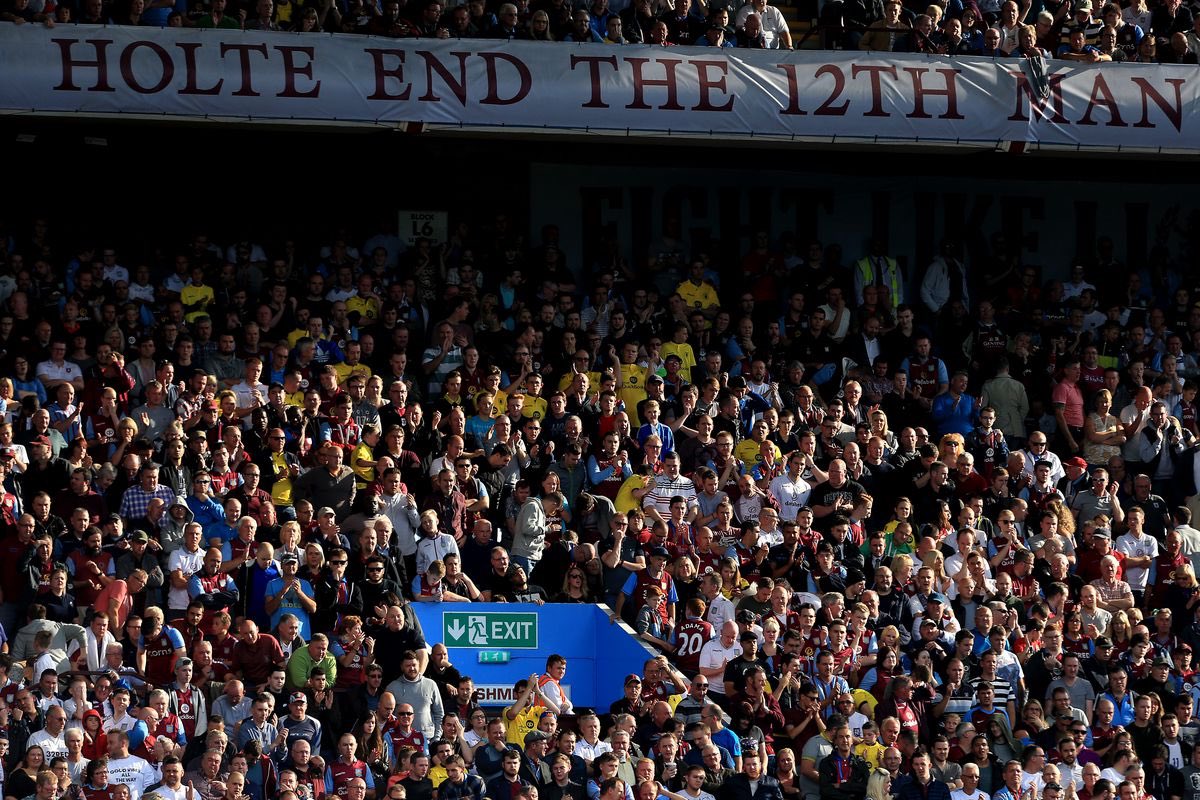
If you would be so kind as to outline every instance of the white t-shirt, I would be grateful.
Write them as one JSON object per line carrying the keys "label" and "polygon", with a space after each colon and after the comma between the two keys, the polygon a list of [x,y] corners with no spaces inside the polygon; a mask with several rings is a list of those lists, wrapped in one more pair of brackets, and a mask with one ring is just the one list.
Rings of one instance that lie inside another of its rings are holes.
{"label": "white t-shirt", "polygon": [[82,372],[78,365],[70,361],[66,361],[60,366],[48,360],[37,364],[36,375],[40,377],[44,377],[49,380],[62,380],[73,383],[76,379],[82,379]]}
{"label": "white t-shirt", "polygon": [[[1153,561],[1159,554],[1158,542],[1155,538],[1143,534],[1139,538],[1127,533],[1118,538],[1114,546],[1117,551],[1136,558],[1148,557]],[[1144,591],[1148,583],[1149,567],[1131,567],[1126,564],[1124,568],[1124,578],[1133,591]]]}
{"label": "white t-shirt", "polygon": [[713,626],[714,632],[718,632],[725,621],[730,621],[735,620],[736,613],[736,609],[732,602],[722,594],[718,593],[716,597],[709,603],[709,607],[706,613],[706,620]]}
{"label": "white t-shirt", "polygon": [[[203,567],[204,549],[199,547],[195,553],[189,553],[182,547],[172,552],[168,560],[167,570],[168,574],[177,569],[181,570],[184,577],[189,578]],[[169,592],[168,601],[168,609],[181,610],[186,609],[190,599],[187,588],[179,589],[172,587]]]}
{"label": "white t-shirt", "polygon": [[[181,782],[179,789],[172,789],[162,784],[155,788],[155,793],[165,800],[187,800],[187,795],[188,789],[187,785]],[[987,800],[986,796],[983,800]]]}
{"label": "white t-shirt", "polygon": [[[699,661],[700,670],[710,669],[727,665],[730,661],[742,654],[741,644],[735,641],[731,647],[725,648],[719,636],[707,641],[701,650]],[[710,682],[709,691],[717,694],[724,694],[723,680],[718,679]]]}
{"label": "white t-shirt", "polygon": [[131,800],[139,800],[144,792],[155,784],[161,779],[157,770],[141,757],[131,755],[120,759],[109,759],[108,766],[110,783],[127,785],[130,789]]}
{"label": "white t-shirt", "polygon": [[951,791],[951,800],[990,800],[989,794],[977,789],[974,793],[969,794],[962,789]]}
{"label": "white t-shirt", "polygon": [[43,749],[47,762],[56,757],[66,757],[68,751],[61,731],[58,736],[52,736],[47,730],[43,729],[33,734],[28,740],[27,747],[36,745]]}
{"label": "white t-shirt", "polygon": [[780,521],[794,521],[800,508],[807,504],[811,491],[809,484],[802,478],[797,478],[794,482],[786,473],[773,479],[769,487],[770,493],[779,504],[781,508]]}

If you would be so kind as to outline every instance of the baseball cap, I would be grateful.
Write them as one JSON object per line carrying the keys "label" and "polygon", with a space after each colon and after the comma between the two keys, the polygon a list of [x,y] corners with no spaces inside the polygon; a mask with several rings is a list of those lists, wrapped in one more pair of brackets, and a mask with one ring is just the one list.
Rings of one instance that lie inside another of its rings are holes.
{"label": "baseball cap", "polygon": [[191,658],[185,657],[181,657],[176,661],[175,668],[176,669],[193,666],[193,662]]}
{"label": "baseball cap", "polygon": [[317,515],[319,517],[328,515],[332,516],[336,516],[336,512],[331,507],[322,507],[318,510]]}
{"label": "baseball cap", "polygon": [[304,692],[296,691],[291,694],[289,698],[289,703],[300,702],[307,702],[307,696]]}
{"label": "baseball cap", "polygon": [[669,552],[665,547],[659,546],[655,546],[648,549],[648,555],[652,557],[656,557],[669,558]]}
{"label": "baseball cap", "polygon": [[[673,360],[682,363],[682,359],[678,354],[672,353],[665,356],[664,363],[669,362]],[[722,26],[713,26],[719,28],[723,30]]]}
{"label": "baseball cap", "polygon": [[1102,649],[1111,648],[1114,646],[1112,641],[1109,637],[1101,636],[1095,640],[1096,647]]}
{"label": "baseball cap", "polygon": [[949,603],[945,595],[937,592],[933,592],[929,597],[927,603],[939,603],[945,605]]}
{"label": "baseball cap", "polygon": [[1088,465],[1086,461],[1077,456],[1072,458],[1068,459],[1063,462],[1063,467],[1072,466],[1082,469],[1086,469]]}
{"label": "baseball cap", "polygon": [[43,435],[35,437],[31,440],[30,444],[35,445],[39,445],[49,447],[51,446],[51,442],[48,436]]}
{"label": "baseball cap", "polygon": [[627,686],[636,683],[640,684],[642,681],[640,676],[634,673],[630,673],[625,677],[624,681],[624,685]]}
{"label": "baseball cap", "polygon": [[739,637],[739,641],[745,642],[746,641],[757,641],[757,635],[752,631],[744,631]]}
{"label": "baseball cap", "polygon": [[660,376],[656,374],[650,374],[646,379],[646,384],[659,384],[664,383],[664,379]]}
{"label": "baseball cap", "polygon": [[294,562],[298,563],[299,559],[295,553],[287,552],[280,557],[280,563]]}
{"label": "baseball cap", "polygon": [[149,535],[143,530],[134,530],[129,536],[130,540],[137,542],[149,542]]}

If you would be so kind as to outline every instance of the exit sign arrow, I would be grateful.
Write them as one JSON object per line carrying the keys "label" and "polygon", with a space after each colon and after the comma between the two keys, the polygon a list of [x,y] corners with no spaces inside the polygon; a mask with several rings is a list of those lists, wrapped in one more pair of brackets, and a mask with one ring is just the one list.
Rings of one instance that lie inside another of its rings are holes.
{"label": "exit sign arrow", "polygon": [[538,649],[538,616],[537,612],[443,611],[442,642],[449,647],[472,648]]}

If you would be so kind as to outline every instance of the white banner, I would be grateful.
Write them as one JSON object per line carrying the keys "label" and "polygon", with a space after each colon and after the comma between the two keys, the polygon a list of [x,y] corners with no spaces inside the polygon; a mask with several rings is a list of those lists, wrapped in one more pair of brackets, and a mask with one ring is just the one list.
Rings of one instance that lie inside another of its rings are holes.
{"label": "white banner", "polygon": [[0,25],[0,110],[13,113],[141,115],[265,122],[292,121],[367,124],[448,126],[456,129],[589,132],[627,136],[696,136],[717,138],[989,145],[1005,141],[1060,147],[1106,147],[1200,151],[1200,73],[1195,66],[1051,63],[1050,97],[1040,100],[1021,70],[1021,60],[834,52],[786,52],[675,47],[578,45],[480,40],[396,40],[354,36],[80,26],[41,27]]}

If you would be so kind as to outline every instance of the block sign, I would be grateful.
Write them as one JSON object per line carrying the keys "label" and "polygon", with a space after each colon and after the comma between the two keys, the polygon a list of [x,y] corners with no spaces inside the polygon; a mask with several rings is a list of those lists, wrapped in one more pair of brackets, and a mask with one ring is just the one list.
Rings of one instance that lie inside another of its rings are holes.
{"label": "block sign", "polygon": [[399,215],[399,236],[410,246],[415,246],[419,238],[429,239],[435,244],[447,241],[448,237],[448,213],[439,211],[400,210]]}
{"label": "block sign", "polygon": [[538,614],[531,612],[443,612],[443,643],[448,647],[525,649],[536,649],[538,645]]}

